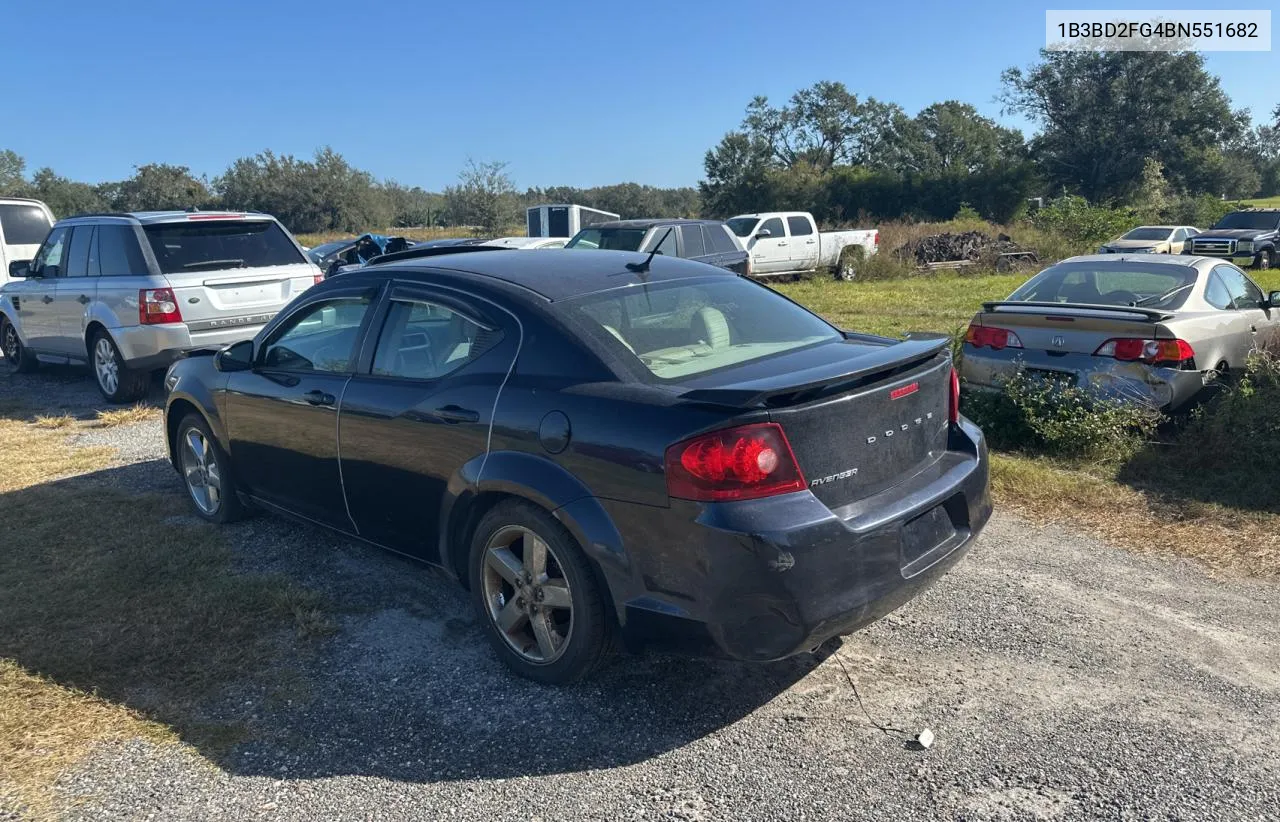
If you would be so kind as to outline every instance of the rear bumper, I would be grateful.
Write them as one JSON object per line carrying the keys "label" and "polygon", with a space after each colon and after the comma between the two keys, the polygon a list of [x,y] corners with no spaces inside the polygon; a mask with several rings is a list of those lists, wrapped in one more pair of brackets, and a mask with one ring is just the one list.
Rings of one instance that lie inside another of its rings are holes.
{"label": "rear bumper", "polygon": [[686,646],[701,640],[724,655],[742,660],[774,660],[813,649],[830,638],[855,631],[904,604],[934,582],[965,554],[991,515],[987,450],[980,429],[966,420],[950,431],[950,449],[938,462],[900,484],[854,504],[832,511],[807,491],[749,502],[708,504],[674,501],[670,514],[690,517],[685,539],[673,545],[653,546],[654,555],[633,556],[643,588],[625,604],[626,634],[642,642]]}
{"label": "rear bumper", "polygon": [[184,322],[167,324],[143,325],[111,329],[110,333],[118,348],[127,367],[138,370],[158,370],[166,367],[179,358],[183,352],[206,348],[218,348],[227,344],[254,337],[264,325],[237,325],[233,327],[192,332]]}
{"label": "rear bumper", "polygon": [[1190,402],[1205,388],[1205,375],[1199,371],[1188,371],[1080,354],[1053,356],[1029,354],[1023,349],[976,349],[966,344],[960,369],[960,376],[968,388],[998,390],[1003,381],[1013,376],[1023,368],[1065,374],[1071,383],[1100,398],[1142,404],[1161,411],[1177,410]]}

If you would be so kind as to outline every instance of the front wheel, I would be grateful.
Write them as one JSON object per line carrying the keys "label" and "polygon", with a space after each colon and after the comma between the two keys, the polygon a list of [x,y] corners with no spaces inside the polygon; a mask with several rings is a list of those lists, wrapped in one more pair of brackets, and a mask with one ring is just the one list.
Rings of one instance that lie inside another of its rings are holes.
{"label": "front wheel", "polygon": [[10,363],[18,373],[31,373],[38,369],[38,360],[35,355],[25,348],[14,326],[6,319],[0,319],[0,347],[3,351],[4,359]]}
{"label": "front wheel", "polygon": [[127,369],[117,347],[106,332],[100,330],[95,334],[91,344],[91,360],[96,382],[102,395],[111,403],[120,404],[134,402],[144,397],[149,386],[149,373],[145,371]]}
{"label": "front wheel", "polygon": [[1258,270],[1269,270],[1274,265],[1274,251],[1270,250],[1262,250],[1257,256],[1254,267]]}
{"label": "front wheel", "polygon": [[519,499],[498,504],[481,519],[472,540],[469,574],[475,608],[493,647],[504,663],[518,675],[548,684],[565,684],[581,680],[599,668],[610,657],[615,628],[607,609],[605,595],[580,547],[563,526],[539,507]]}
{"label": "front wheel", "polygon": [[244,517],[244,509],[239,499],[228,458],[219,446],[204,419],[198,413],[190,412],[179,423],[176,442],[177,462],[191,500],[200,518],[217,523],[228,523]]}

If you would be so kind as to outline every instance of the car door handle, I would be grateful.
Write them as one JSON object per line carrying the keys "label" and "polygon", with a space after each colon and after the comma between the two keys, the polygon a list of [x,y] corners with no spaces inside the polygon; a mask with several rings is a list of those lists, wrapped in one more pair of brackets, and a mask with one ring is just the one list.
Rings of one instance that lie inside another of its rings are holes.
{"label": "car door handle", "polygon": [[50,296],[45,294],[42,298],[42,302],[46,304],[52,303],[55,300]]}
{"label": "car door handle", "polygon": [[86,305],[90,303],[91,299],[86,295],[79,295],[78,302]]}
{"label": "car door handle", "polygon": [[478,422],[479,418],[478,412],[455,405],[451,404],[434,410],[434,415],[438,418],[449,424],[460,423],[473,423]]}
{"label": "car door handle", "polygon": [[779,247],[788,245],[787,244],[787,242],[783,241],[776,243]]}
{"label": "car door handle", "polygon": [[314,406],[332,406],[335,402],[335,397],[331,394],[318,390],[312,390],[303,395],[306,402]]}
{"label": "car door handle", "polygon": [[806,244],[815,244],[816,242],[815,240],[811,239],[807,241],[806,240]]}

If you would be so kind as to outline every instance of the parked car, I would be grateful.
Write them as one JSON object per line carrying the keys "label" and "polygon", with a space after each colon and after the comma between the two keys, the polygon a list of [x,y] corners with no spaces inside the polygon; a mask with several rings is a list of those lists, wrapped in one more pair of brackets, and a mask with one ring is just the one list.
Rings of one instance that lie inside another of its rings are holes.
{"label": "parked car", "polygon": [[410,247],[414,244],[406,238],[367,233],[356,238],[327,242],[305,250],[308,256],[322,271],[327,273],[332,269],[336,270],[346,266],[358,266],[383,253],[392,253]]}
{"label": "parked car", "polygon": [[103,397],[117,403],[135,401],[145,394],[151,372],[163,369],[186,351],[249,338],[281,308],[322,278],[319,268],[308,260],[293,237],[272,217],[264,214],[185,212],[145,212],[139,213],[77,216],[56,223],[32,260],[12,263],[9,274],[17,280],[0,288],[0,343],[5,359],[22,372],[35,370],[39,362],[89,362]]}
{"label": "parked car", "polygon": [[852,632],[913,598],[963,555],[989,518],[988,461],[982,433],[958,412],[958,391],[946,338],[895,340],[839,331],[802,307],[746,278],[669,255],[551,250],[538,254],[491,248],[367,266],[325,281],[297,299],[252,340],[180,360],[165,375],[167,447],[200,517],[226,523],[253,506],[293,515],[440,566],[468,587],[478,616],[498,655],[517,673],[549,683],[583,678],[605,659],[615,640],[706,645],[740,659],[771,660],[813,649],[829,637]]}
{"label": "parked car", "polygon": [[520,249],[540,249],[563,248],[570,238],[562,237],[503,237],[485,241],[484,245],[489,245]]}
{"label": "parked car", "polygon": [[594,224],[579,231],[565,244],[565,249],[580,249],[655,252],[660,255],[689,259],[728,269],[740,274],[747,274],[748,257],[733,237],[725,223],[713,220],[671,219],[654,218],[611,221]]}
{"label": "parked car", "polygon": [[1199,229],[1191,226],[1140,226],[1109,242],[1100,247],[1098,253],[1137,253],[1178,254],[1191,251],[1190,239],[1200,233]]}
{"label": "parked car", "polygon": [[1141,403],[1166,411],[1182,410],[1225,373],[1243,371],[1250,353],[1275,334],[1280,320],[1280,291],[1267,296],[1241,269],[1225,261],[1182,255],[1093,255],[1070,258],[1035,275],[1003,301],[986,303],[967,329],[961,372],[965,381],[974,388],[998,388],[1003,380],[1023,369],[1031,377],[1084,388],[1097,396]]}
{"label": "parked car", "polygon": [[856,274],[856,265],[843,255],[844,249],[851,246],[859,248],[863,256],[872,256],[878,251],[879,233],[876,229],[857,230],[819,231],[812,215],[806,212],[768,212],[732,217],[727,224],[750,254],[750,274],[755,277],[783,276],[810,273],[820,269],[833,271],[840,279],[852,279]]}
{"label": "parked car", "polygon": [[1193,238],[1191,252],[1196,255],[1225,258],[1241,266],[1251,266],[1260,270],[1270,269],[1277,261],[1277,242],[1280,237],[1280,209],[1266,209],[1248,209],[1227,214],[1211,228]]}
{"label": "parked car", "polygon": [[10,263],[31,260],[54,222],[53,214],[47,205],[39,200],[20,198],[0,198],[0,286],[9,281]]}
{"label": "parked car", "polygon": [[445,238],[416,242],[413,247],[424,248],[439,248],[485,244],[489,242],[487,238],[465,237],[463,238]]}

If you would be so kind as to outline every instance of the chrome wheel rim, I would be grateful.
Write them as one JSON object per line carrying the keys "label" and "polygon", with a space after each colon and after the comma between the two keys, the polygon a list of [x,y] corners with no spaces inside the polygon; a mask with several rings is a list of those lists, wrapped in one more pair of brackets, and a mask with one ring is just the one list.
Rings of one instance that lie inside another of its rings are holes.
{"label": "chrome wheel rim", "polygon": [[217,513],[221,500],[221,490],[220,471],[217,460],[207,439],[198,428],[192,427],[184,432],[181,452],[183,472],[190,496],[195,504],[203,513],[210,515]]}
{"label": "chrome wheel rim", "polygon": [[95,345],[95,370],[100,386],[106,394],[115,394],[119,384],[119,367],[113,347],[108,339],[101,337]]}
{"label": "chrome wheel rim", "polygon": [[561,657],[568,646],[574,623],[571,591],[560,561],[548,543],[532,531],[521,526],[507,526],[497,531],[486,545],[481,583],[489,617],[510,648],[532,664],[548,664]]}
{"label": "chrome wheel rim", "polygon": [[5,322],[4,327],[3,352],[6,358],[14,362],[18,360],[20,352],[20,343],[15,329],[12,324]]}

